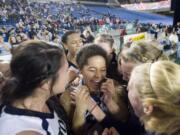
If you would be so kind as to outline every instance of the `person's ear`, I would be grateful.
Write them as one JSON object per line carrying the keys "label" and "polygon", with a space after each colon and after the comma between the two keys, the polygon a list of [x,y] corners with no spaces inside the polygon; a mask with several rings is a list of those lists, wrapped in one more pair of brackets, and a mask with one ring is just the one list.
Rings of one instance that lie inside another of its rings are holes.
{"label": "person's ear", "polygon": [[145,105],[143,106],[143,110],[146,115],[150,115],[153,111],[154,108],[153,105],[149,104],[150,105]]}
{"label": "person's ear", "polygon": [[40,86],[41,89],[46,91],[47,89],[49,92],[50,88],[50,80],[46,80],[48,81],[43,82]]}
{"label": "person's ear", "polygon": [[62,42],[62,44],[65,50],[68,50],[67,44],[66,44]]}

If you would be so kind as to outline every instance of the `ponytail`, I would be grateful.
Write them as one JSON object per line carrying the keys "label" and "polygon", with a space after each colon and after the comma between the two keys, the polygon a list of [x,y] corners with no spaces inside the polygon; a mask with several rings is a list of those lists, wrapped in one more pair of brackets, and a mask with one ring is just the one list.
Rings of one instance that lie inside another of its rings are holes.
{"label": "ponytail", "polygon": [[1,102],[4,104],[9,104],[13,102],[15,98],[14,96],[17,91],[19,84],[19,80],[17,78],[13,77],[14,78],[11,78],[7,80],[6,81],[3,87],[2,86],[1,95]]}

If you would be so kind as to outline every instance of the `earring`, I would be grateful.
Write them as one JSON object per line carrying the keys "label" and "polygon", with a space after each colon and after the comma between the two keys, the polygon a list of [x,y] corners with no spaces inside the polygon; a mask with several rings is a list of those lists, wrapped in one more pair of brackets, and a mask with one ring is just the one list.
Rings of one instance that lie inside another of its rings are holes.
{"label": "earring", "polygon": [[148,114],[146,113],[148,113],[148,108],[146,107],[143,108],[144,113]]}
{"label": "earring", "polygon": [[145,106],[144,105],[143,110],[146,115],[150,115],[153,111],[153,106],[151,105],[147,106]]}

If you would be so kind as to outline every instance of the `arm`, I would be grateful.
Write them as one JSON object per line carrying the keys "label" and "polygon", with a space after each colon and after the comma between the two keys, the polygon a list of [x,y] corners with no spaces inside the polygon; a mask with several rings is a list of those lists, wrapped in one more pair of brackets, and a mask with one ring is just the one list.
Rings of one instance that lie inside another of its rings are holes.
{"label": "arm", "polygon": [[84,114],[84,110],[83,112],[79,106],[77,106],[75,110],[73,118],[72,125],[73,130],[76,135],[80,135],[84,132],[83,128],[84,130],[85,119]]}
{"label": "arm", "polygon": [[82,86],[77,90],[75,90],[70,93],[72,103],[75,105],[75,109],[72,122],[72,126],[73,130],[76,135],[82,135],[84,132],[85,118],[85,114],[88,108],[87,102],[89,97],[90,97],[88,90],[88,88],[84,86]]}
{"label": "arm", "polygon": [[[81,135],[81,134],[83,131],[83,127],[85,122],[84,115],[84,111],[82,110],[80,105],[76,105],[76,102],[72,100],[75,100],[70,96],[73,96],[69,90],[65,91],[60,97],[60,104],[62,105],[66,112],[72,126],[73,127],[71,127],[75,135]],[[74,96],[73,98],[75,98]]]}
{"label": "arm", "polygon": [[71,102],[70,92],[71,91],[67,90],[61,95],[59,100],[61,105],[62,105],[65,110],[65,112],[66,112],[69,119],[72,124],[72,121],[74,113],[75,107]]}

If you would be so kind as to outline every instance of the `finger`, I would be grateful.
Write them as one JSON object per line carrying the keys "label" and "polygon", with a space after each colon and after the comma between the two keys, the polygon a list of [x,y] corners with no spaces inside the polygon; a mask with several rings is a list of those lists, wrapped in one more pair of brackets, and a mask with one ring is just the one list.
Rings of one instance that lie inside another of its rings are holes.
{"label": "finger", "polygon": [[76,98],[76,96],[72,95],[70,95],[70,98],[75,100]]}
{"label": "finger", "polygon": [[119,135],[118,131],[113,127],[111,127],[110,130],[110,134],[113,135]]}
{"label": "finger", "polygon": [[99,90],[102,92],[108,92],[109,90],[108,91],[107,87],[103,87]]}
{"label": "finger", "polygon": [[80,87],[82,88],[80,89],[87,91],[89,91],[88,87],[84,85]]}
{"label": "finger", "polygon": [[76,105],[76,102],[74,101],[69,102],[73,105]]}
{"label": "finger", "polygon": [[70,93],[70,97],[76,97],[76,94]]}
{"label": "finger", "polygon": [[70,96],[70,98],[72,101],[76,101],[76,97],[74,96]]}
{"label": "finger", "polygon": [[85,93],[84,96],[85,99],[87,100],[89,97],[89,93]]}
{"label": "finger", "polygon": [[87,93],[84,93],[84,96],[86,100],[90,97],[90,93],[89,92],[85,92]]}
{"label": "finger", "polygon": [[84,89],[81,89],[79,93],[78,93],[80,97],[83,97],[86,92]]}
{"label": "finger", "polygon": [[70,95],[76,96],[78,93],[74,91],[70,92]]}
{"label": "finger", "polygon": [[105,128],[102,134],[103,135],[109,135],[109,130],[106,128]]}
{"label": "finger", "polygon": [[107,86],[109,85],[102,85],[101,88],[105,89],[109,88]]}
{"label": "finger", "polygon": [[83,86],[82,88],[81,86],[81,94],[88,93],[89,93],[89,92],[88,88]]}
{"label": "finger", "polygon": [[108,87],[108,84],[106,83],[104,83],[100,86],[103,87]]}
{"label": "finger", "polygon": [[109,83],[113,83],[113,79],[108,78],[106,82]]}
{"label": "finger", "polygon": [[104,94],[107,94],[108,92],[108,91],[103,89],[100,91]]}

